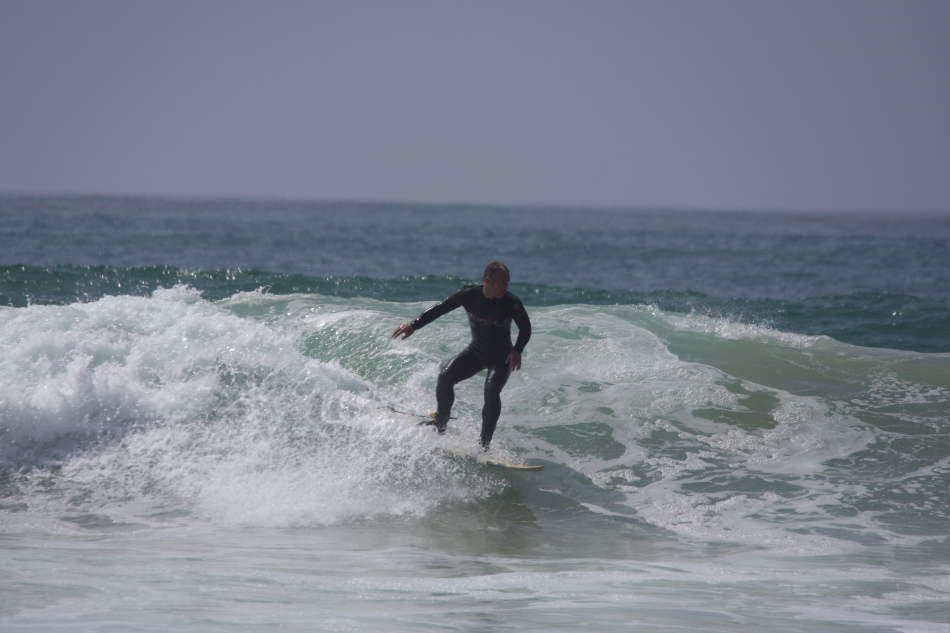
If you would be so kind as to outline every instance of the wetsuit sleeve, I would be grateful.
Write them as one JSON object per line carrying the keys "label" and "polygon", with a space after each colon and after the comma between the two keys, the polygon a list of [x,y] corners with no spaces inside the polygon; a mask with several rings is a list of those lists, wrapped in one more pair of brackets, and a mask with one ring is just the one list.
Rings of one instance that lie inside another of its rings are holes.
{"label": "wetsuit sleeve", "polygon": [[519,301],[515,304],[513,318],[518,328],[519,332],[514,348],[519,354],[522,353],[531,336],[531,323],[527,313],[522,303]]}
{"label": "wetsuit sleeve", "polygon": [[443,315],[461,306],[465,293],[469,289],[463,289],[450,296],[440,303],[430,308],[425,311],[411,323],[413,330],[418,330]]}

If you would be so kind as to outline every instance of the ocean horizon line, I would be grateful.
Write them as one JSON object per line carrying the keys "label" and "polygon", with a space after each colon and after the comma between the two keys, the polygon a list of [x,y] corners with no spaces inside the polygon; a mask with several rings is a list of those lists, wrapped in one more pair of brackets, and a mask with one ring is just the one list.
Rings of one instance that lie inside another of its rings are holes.
{"label": "ocean horizon line", "polygon": [[403,208],[472,209],[519,211],[593,211],[614,213],[647,214],[663,213],[702,214],[794,215],[801,216],[869,215],[877,217],[891,215],[928,217],[939,215],[950,215],[950,209],[889,209],[839,208],[797,208],[777,206],[743,207],[678,205],[674,204],[618,204],[546,202],[513,202],[417,199],[373,197],[325,197],[272,194],[242,194],[170,192],[166,193],[144,192],[49,190],[45,191],[31,190],[0,189],[0,198],[12,199],[21,198],[56,199],[73,200],[80,199],[147,200],[168,202],[247,203],[265,204],[272,203],[353,206],[390,206]]}

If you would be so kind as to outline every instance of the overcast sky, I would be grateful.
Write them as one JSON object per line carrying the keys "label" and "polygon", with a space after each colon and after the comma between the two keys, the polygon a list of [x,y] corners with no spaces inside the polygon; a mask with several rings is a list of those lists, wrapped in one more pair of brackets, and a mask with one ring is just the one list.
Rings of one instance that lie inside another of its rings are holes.
{"label": "overcast sky", "polygon": [[950,0],[874,0],[518,1],[367,1],[313,2],[187,0],[0,0],[0,191],[181,194],[654,207],[917,210],[950,210]]}

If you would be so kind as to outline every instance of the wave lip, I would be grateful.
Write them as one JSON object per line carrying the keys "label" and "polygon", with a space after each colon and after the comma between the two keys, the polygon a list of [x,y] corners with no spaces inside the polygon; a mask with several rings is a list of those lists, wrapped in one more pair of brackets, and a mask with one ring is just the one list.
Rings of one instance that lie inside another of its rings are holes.
{"label": "wave lip", "polygon": [[[891,292],[854,291],[848,294],[782,297],[757,297],[699,292],[685,288],[634,290],[603,289],[596,287],[567,287],[516,280],[512,288],[530,307],[564,305],[650,305],[671,313],[706,316],[715,321],[721,319],[738,324],[769,327],[779,331],[811,336],[827,336],[857,345],[911,350],[931,353],[950,351],[950,323],[944,299]],[[287,273],[240,267],[211,269],[158,266],[145,267],[0,265],[0,305],[20,307],[36,304],[67,305],[117,295],[149,296],[157,289],[185,285],[198,289],[207,300],[222,300],[239,293],[262,289],[274,295],[306,294],[403,302],[430,301],[446,296],[470,280],[450,275],[425,275],[394,278]]]}

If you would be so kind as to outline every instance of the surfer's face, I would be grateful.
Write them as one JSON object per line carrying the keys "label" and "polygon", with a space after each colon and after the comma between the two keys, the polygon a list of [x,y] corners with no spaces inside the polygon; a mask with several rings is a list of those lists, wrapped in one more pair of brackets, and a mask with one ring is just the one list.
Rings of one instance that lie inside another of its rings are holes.
{"label": "surfer's face", "polygon": [[490,299],[497,299],[503,297],[508,288],[509,282],[509,277],[503,272],[498,271],[489,276],[485,277],[483,284],[483,294]]}

